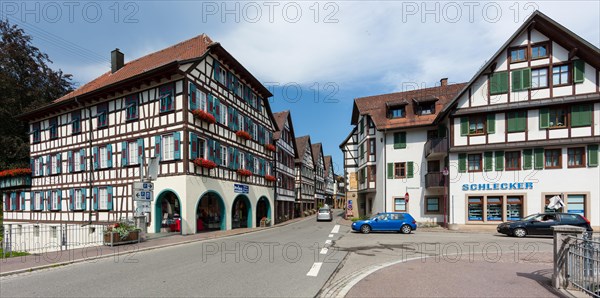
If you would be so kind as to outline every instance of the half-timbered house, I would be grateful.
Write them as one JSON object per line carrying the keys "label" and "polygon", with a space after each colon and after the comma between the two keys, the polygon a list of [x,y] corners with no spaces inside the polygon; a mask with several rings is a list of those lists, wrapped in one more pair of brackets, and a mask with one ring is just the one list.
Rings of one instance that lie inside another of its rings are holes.
{"label": "half-timbered house", "polygon": [[360,206],[358,199],[359,199],[357,191],[358,191],[358,133],[357,126],[354,126],[349,134],[339,147],[342,152],[343,157],[344,175],[344,181],[346,200],[346,215],[350,217],[358,216],[358,206]]}
{"label": "half-timbered house", "polygon": [[328,155],[324,157],[324,164],[325,168],[324,175],[324,182],[325,188],[324,192],[325,200],[324,198],[325,203],[333,207],[334,205],[334,192],[335,176],[332,158],[332,156]]}
{"label": "half-timbered house", "polygon": [[314,162],[315,184],[315,196],[314,196],[316,207],[320,204],[324,204],[325,196],[325,163],[322,145],[322,143],[313,143],[311,149],[313,157]]}
{"label": "half-timbered house", "polygon": [[305,211],[315,208],[315,171],[311,140],[309,135],[296,138],[296,141],[298,156],[295,160],[295,170],[296,176],[295,183],[297,199],[296,201],[295,212],[296,216],[304,216]]}
{"label": "half-timbered house", "polygon": [[284,111],[273,114],[278,128],[273,136],[276,146],[276,170],[277,188],[275,206],[277,217],[275,222],[282,222],[294,218],[294,207],[296,198],[295,175],[295,161],[298,157],[298,153],[296,145],[296,140],[290,111]]}
{"label": "half-timbered house", "polygon": [[21,116],[30,123],[32,183],[31,197],[23,211],[5,213],[7,222],[34,222],[43,224],[66,223],[109,223],[132,217],[141,204],[134,202],[133,181],[140,181],[140,169],[152,159],[157,162],[157,173],[149,210],[143,210],[148,217],[149,232],[169,230],[188,234],[209,230],[257,226],[262,218],[272,218],[273,184],[265,178],[273,174],[274,151],[267,149],[276,128],[267,98],[273,95],[220,44],[203,34],[159,51],[125,63],[124,56],[118,49],[112,52],[112,70],[106,73],[46,106]]}

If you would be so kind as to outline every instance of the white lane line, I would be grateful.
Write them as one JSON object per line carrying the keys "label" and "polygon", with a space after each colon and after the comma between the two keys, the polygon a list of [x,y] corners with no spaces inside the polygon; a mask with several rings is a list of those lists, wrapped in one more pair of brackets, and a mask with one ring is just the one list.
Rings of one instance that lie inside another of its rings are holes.
{"label": "white lane line", "polygon": [[330,232],[334,234],[339,232],[340,226],[341,225],[335,225],[332,230],[332,231]]}
{"label": "white lane line", "polygon": [[323,263],[321,262],[315,262],[312,266],[308,273],[307,272],[307,276],[311,276],[316,277],[318,274]]}
{"label": "white lane line", "polygon": [[328,250],[329,249],[325,247],[321,249],[320,254],[327,254]]}
{"label": "white lane line", "polygon": [[332,240],[326,240],[325,243],[326,245],[330,245],[332,242]]}
{"label": "white lane line", "polygon": [[329,234],[328,237],[331,238],[335,235],[332,234]]}

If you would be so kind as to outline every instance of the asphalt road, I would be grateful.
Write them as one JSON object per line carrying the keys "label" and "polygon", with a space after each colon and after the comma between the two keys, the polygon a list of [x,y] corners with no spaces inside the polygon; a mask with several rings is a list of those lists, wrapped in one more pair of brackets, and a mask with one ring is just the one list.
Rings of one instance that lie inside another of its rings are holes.
{"label": "asphalt road", "polygon": [[285,226],[253,233],[147,251],[49,269],[5,277],[0,280],[0,292],[2,297],[32,297],[36,296],[61,297],[101,296],[108,297],[124,296],[177,297],[183,296],[290,297],[310,297],[315,296],[344,258],[347,253],[327,248],[326,240],[334,241],[349,230],[347,226],[336,226],[337,219],[332,222],[318,222],[307,220]]}

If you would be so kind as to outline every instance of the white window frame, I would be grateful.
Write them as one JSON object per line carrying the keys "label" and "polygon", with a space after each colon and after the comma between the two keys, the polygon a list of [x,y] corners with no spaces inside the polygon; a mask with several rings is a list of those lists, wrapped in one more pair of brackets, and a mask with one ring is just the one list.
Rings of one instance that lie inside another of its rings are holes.
{"label": "white window frame", "polygon": [[220,146],[221,158],[221,166],[227,167],[228,165],[228,148],[225,146]]}
{"label": "white window frame", "polygon": [[[548,86],[548,69],[546,68],[541,68],[539,69],[533,69],[531,72],[531,87],[534,88],[547,88]],[[541,72],[545,72],[545,74],[541,74]]]}
{"label": "white window frame", "polygon": [[256,123],[253,123],[252,132],[252,136],[253,140],[257,140],[258,142],[258,127]]}
{"label": "white window frame", "polygon": [[51,210],[58,210],[58,191],[52,191],[51,194]]}
{"label": "white window frame", "polygon": [[251,101],[252,107],[257,108],[258,108],[257,103],[257,95],[254,93],[252,93],[251,96]]}
{"label": "white window frame", "polygon": [[206,140],[201,138],[198,138],[198,148],[197,146],[198,156],[200,158],[205,158],[206,156]]}
{"label": "white window frame", "polygon": [[245,159],[245,155],[244,152],[240,152],[239,155],[239,159],[240,169],[246,169]]}
{"label": "white window frame", "polygon": [[83,208],[83,201],[81,189],[75,189],[74,192],[74,196],[73,200],[74,206],[73,206],[75,210],[82,210]]}
{"label": "white window frame", "polygon": [[244,130],[244,116],[242,114],[238,114],[238,120],[237,118],[238,124],[238,129],[240,130]]}
{"label": "white window frame", "polygon": [[35,172],[35,176],[40,176],[40,158],[35,158],[34,161],[35,166],[34,170]]}
{"label": "white window frame", "polygon": [[254,163],[254,168],[253,170],[254,174],[258,175],[260,171],[260,166],[258,158],[254,157],[253,159]]}
{"label": "white window frame", "polygon": [[221,65],[220,71],[220,75],[221,81],[220,81],[223,85],[227,85],[227,72]]}
{"label": "white window frame", "polygon": [[137,141],[132,141],[127,143],[127,151],[128,157],[127,159],[128,165],[135,165],[139,164],[139,157],[138,146]]}
{"label": "white window frame", "polygon": [[220,103],[220,123],[226,126],[228,125],[228,110],[226,105],[222,103]]}
{"label": "white window frame", "polygon": [[108,164],[108,151],[106,146],[99,148],[99,168],[107,168]]}
{"label": "white window frame", "polygon": [[170,135],[163,135],[161,145],[162,143],[162,153],[161,151],[163,161],[167,161],[174,160],[174,139],[172,134],[168,134]]}
{"label": "white window frame", "polygon": [[107,210],[108,208],[108,189],[104,187],[98,189],[98,209],[101,210]]}
{"label": "white window frame", "polygon": [[54,174],[58,173],[58,165],[57,154],[52,154],[51,157],[51,173],[49,174]]}
{"label": "white window frame", "polygon": [[35,192],[34,197],[35,202],[34,200],[35,209],[33,210],[42,210],[43,206],[42,207],[41,193],[39,192]]}
{"label": "white window frame", "polygon": [[81,165],[81,152],[77,150],[73,152],[73,169],[72,167],[73,172],[77,172],[80,171]]}
{"label": "white window frame", "polygon": [[207,111],[207,95],[204,91],[197,89],[196,92],[196,98],[198,102],[198,106],[200,110]]}

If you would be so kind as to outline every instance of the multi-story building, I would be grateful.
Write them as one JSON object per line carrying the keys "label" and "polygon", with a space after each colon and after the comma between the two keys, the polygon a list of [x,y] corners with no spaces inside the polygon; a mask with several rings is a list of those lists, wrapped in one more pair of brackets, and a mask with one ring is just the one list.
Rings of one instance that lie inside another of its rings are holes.
{"label": "multi-story building", "polygon": [[[339,147],[342,151],[343,157],[345,193],[346,195],[346,206],[347,210],[346,215],[349,217],[358,217],[359,212],[358,197],[358,137],[357,128],[355,125],[352,130],[345,140],[341,143]],[[364,207],[362,214],[364,214]]]}
{"label": "multi-story building", "polygon": [[209,230],[256,226],[262,217],[272,217],[273,183],[265,179],[272,174],[274,154],[266,145],[271,144],[275,125],[267,98],[273,96],[258,80],[218,43],[214,42],[206,35],[200,35],[165,49],[125,63],[124,56],[118,49],[112,52],[112,70],[48,105],[22,116],[30,123],[32,181],[31,196],[24,211],[5,212],[6,222],[67,223],[109,223],[132,217],[140,205],[134,201],[133,182],[140,180],[140,169],[151,158],[157,162],[157,178],[154,182],[153,193],[150,207],[146,212],[151,233],[165,228],[165,221],[179,221],[181,233],[188,234]]}
{"label": "multi-story building", "polygon": [[277,188],[275,206],[277,223],[285,221],[294,218],[294,204],[296,199],[295,174],[295,161],[298,157],[298,153],[296,145],[296,140],[290,111],[284,111],[273,114],[279,130],[272,135],[276,145],[276,163],[277,167],[276,171],[277,183]]}
{"label": "multi-story building", "polygon": [[562,211],[584,215],[596,227],[600,226],[600,219],[598,149],[600,141],[600,50],[542,13],[535,12],[506,42],[471,79],[452,104],[448,107],[451,139],[450,146],[451,178],[450,197],[453,208],[450,214],[450,222],[458,225],[489,224],[494,225],[502,221],[517,219],[525,215],[544,211],[552,197],[559,196],[565,202]]}
{"label": "multi-story building", "polygon": [[381,212],[398,211],[411,213],[417,221],[442,222],[444,207],[444,182],[443,169],[447,167],[445,159],[447,152],[446,126],[438,124],[438,115],[445,105],[452,100],[465,84],[448,84],[446,79],[442,79],[437,87],[365,97],[355,99],[351,123],[356,126],[353,130],[353,135],[345,141],[345,154],[351,153],[350,146],[357,146],[357,156],[346,160],[352,165],[355,159],[358,176],[358,196],[354,208],[358,208],[358,213],[353,216],[361,216]]}
{"label": "multi-story building", "polygon": [[322,146],[322,143],[312,144],[312,153],[314,162],[315,184],[315,197],[314,195],[315,206],[318,206],[320,204],[324,204],[325,196],[325,163]]}
{"label": "multi-story building", "polygon": [[332,160],[332,156],[329,155],[324,157],[325,170],[324,174],[325,182],[324,180],[325,186],[325,200],[324,198],[325,203],[333,207],[334,205],[334,200],[335,176],[333,164]]}
{"label": "multi-story building", "polygon": [[304,216],[304,211],[316,208],[315,207],[315,169],[312,150],[312,146],[309,135],[296,138],[296,142],[298,155],[295,161],[295,168],[296,176],[295,183],[297,199],[296,198],[295,217]]}
{"label": "multi-story building", "polygon": [[333,208],[339,209],[343,209],[347,207],[346,203],[346,199],[345,192],[346,188],[345,177],[337,175],[335,175],[334,181],[333,198],[334,202],[333,204]]}

